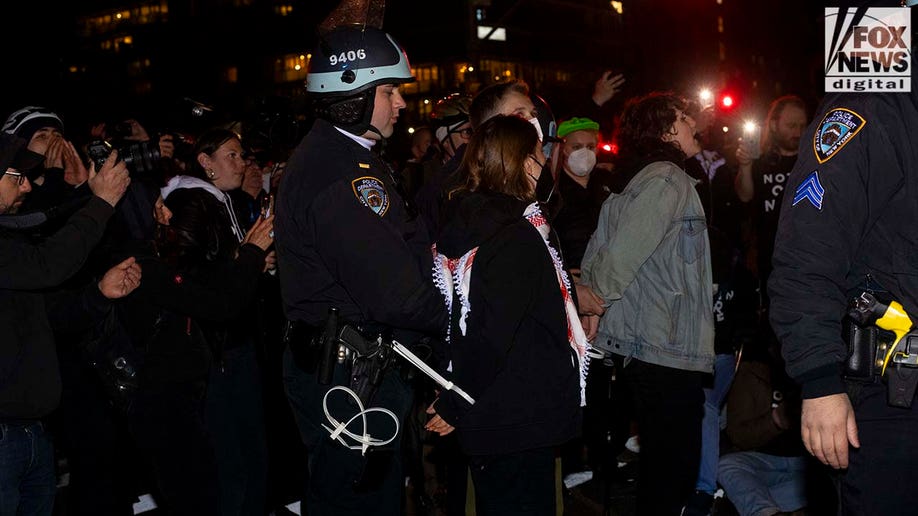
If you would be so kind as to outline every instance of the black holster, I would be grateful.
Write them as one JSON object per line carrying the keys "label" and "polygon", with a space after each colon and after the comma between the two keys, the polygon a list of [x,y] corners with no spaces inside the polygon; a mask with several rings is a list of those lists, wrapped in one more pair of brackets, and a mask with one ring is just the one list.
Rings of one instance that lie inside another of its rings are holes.
{"label": "black holster", "polygon": [[861,326],[846,316],[843,320],[843,338],[847,346],[847,355],[844,370],[844,377],[848,380],[863,382],[874,382],[879,375],[880,370],[876,365],[878,346],[878,338],[879,330],[874,326]]}
{"label": "black holster", "polygon": [[326,385],[331,384],[336,365],[341,364],[349,370],[349,378],[348,387],[356,393],[365,407],[369,405],[375,393],[381,384],[385,373],[395,359],[391,346],[387,345],[388,339],[380,338],[378,333],[374,337],[352,324],[339,320],[337,309],[331,308],[325,325],[320,327],[296,321],[288,321],[284,333],[284,341],[290,348],[296,365],[305,372],[316,375],[319,384]]}
{"label": "black holster", "polygon": [[[887,385],[887,404],[895,407],[910,408],[918,388],[918,367],[889,361],[884,375],[882,368],[888,348],[893,345],[893,339],[886,338],[886,332],[882,332],[875,326],[863,327],[846,317],[843,321],[843,334],[848,350],[844,371],[845,379],[850,383],[868,383],[882,380]],[[918,336],[910,334],[901,339],[906,345],[915,340]]]}
{"label": "black holster", "polygon": [[394,352],[390,345],[385,345],[389,340],[379,336],[375,339],[370,336],[366,335],[355,326],[350,324],[343,324],[339,329],[337,341],[348,349],[352,360],[350,375],[350,388],[357,394],[364,406],[368,406],[383,380],[384,375],[394,360]]}
{"label": "black holster", "polygon": [[310,374],[315,374],[319,383],[325,385],[331,383],[337,358],[338,344],[335,335],[337,331],[338,318],[336,309],[331,309],[330,314],[325,326],[315,326],[299,321],[287,321],[283,335],[284,343],[289,346],[297,367]]}

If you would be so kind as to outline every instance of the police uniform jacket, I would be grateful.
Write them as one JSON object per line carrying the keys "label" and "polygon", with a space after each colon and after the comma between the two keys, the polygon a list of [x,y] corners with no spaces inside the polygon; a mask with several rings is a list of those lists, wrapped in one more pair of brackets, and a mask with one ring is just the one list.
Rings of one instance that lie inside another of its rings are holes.
{"label": "police uniform jacket", "polygon": [[441,296],[430,280],[433,263],[428,234],[421,219],[411,216],[404,202],[396,192],[390,170],[375,154],[320,118],[291,156],[278,192],[275,224],[278,265],[284,309],[288,319],[319,325],[325,320],[330,307],[338,308],[341,317],[349,321],[424,332],[445,332],[447,315]]}
{"label": "police uniform jacket", "polygon": [[791,173],[782,206],[768,291],[772,299],[770,321],[781,343],[789,374],[801,384],[804,399],[844,392],[840,371],[847,352],[841,337],[841,322],[850,299],[869,276],[904,306],[909,314],[918,314],[918,184],[918,106],[913,85],[913,93],[833,94],[826,97],[801,141],[798,160]]}

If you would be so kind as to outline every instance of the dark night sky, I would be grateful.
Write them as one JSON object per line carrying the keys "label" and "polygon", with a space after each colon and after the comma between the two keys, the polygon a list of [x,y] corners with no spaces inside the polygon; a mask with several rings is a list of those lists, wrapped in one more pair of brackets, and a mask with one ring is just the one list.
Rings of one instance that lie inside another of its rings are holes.
{"label": "dark night sky", "polygon": [[[732,59],[741,60],[753,55],[765,55],[767,67],[785,90],[802,92],[822,86],[808,62],[820,63],[822,50],[822,3],[805,0],[771,0],[767,2],[748,0],[723,0],[724,8],[739,11],[728,24],[728,54]],[[10,102],[20,105],[24,102],[41,103],[59,90],[57,72],[62,53],[54,50],[61,47],[62,35],[71,29],[77,4],[82,11],[91,1],[99,5],[118,3],[111,0],[85,0],[81,2],[57,2],[53,6],[40,2],[3,2],[0,8],[0,30],[6,44],[2,60],[5,77],[3,108]],[[664,66],[675,67],[671,75],[677,75],[689,84],[702,68],[690,65],[701,53],[692,35],[698,33],[698,13],[702,6],[714,5],[714,0],[628,0],[625,5],[638,6],[649,13],[650,26],[633,28],[646,34],[647,43],[670,58]],[[395,33],[412,29],[407,14],[418,16],[434,15],[432,4],[453,0],[388,0],[385,28]],[[636,72],[631,87],[657,86],[652,79],[666,76],[653,68],[654,62],[637,59],[631,65],[646,76],[646,80],[638,80]],[[307,6],[310,20],[317,24],[337,4],[337,0],[311,0],[298,4]],[[655,31],[654,20],[668,19],[669,29]],[[742,87],[748,86],[748,77],[735,77]],[[764,91],[761,97],[771,96],[772,91]],[[531,2],[523,0],[523,10]],[[641,49],[633,49],[640,59]],[[493,0],[495,6],[506,2]]]}

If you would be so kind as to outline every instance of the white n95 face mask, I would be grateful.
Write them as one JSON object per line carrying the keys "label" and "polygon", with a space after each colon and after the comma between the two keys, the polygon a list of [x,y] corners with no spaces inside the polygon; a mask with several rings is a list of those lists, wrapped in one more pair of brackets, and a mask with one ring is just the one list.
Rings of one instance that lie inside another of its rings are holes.
{"label": "white n95 face mask", "polygon": [[579,177],[583,177],[589,174],[591,170],[595,167],[597,159],[594,151],[585,147],[576,150],[569,155],[567,159],[567,164],[570,171],[575,175]]}

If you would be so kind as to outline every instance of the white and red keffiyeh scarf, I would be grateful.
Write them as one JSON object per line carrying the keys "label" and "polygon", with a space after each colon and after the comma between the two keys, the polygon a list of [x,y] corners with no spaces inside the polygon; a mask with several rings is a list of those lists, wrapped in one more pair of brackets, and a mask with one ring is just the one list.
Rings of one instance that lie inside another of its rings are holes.
{"label": "white and red keffiyeh scarf", "polygon": [[[525,209],[523,215],[527,220],[540,234],[553,263],[564,304],[567,323],[567,335],[568,341],[577,358],[579,373],[579,377],[581,406],[585,406],[585,387],[590,355],[587,353],[590,347],[581,324],[578,313],[572,298],[570,280],[558,253],[549,242],[550,227],[541,212],[537,203],[533,203]],[[457,294],[461,305],[460,309],[459,328],[464,336],[466,332],[466,319],[471,309],[469,301],[469,292],[472,267],[478,247],[473,248],[460,258],[450,259],[438,253],[435,244],[432,249],[434,258],[433,278],[444,297],[448,311],[452,316],[453,306],[453,291]]]}

